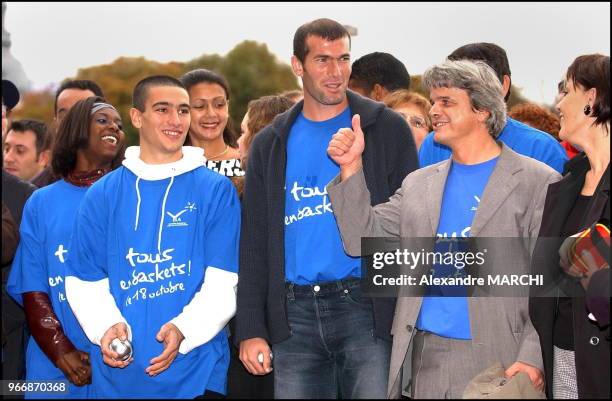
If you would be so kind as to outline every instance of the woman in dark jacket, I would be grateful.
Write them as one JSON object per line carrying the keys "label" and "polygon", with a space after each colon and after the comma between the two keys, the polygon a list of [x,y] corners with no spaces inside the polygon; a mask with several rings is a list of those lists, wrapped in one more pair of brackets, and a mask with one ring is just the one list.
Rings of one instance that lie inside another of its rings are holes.
{"label": "woman in dark jacket", "polygon": [[559,259],[559,245],[564,239],[588,228],[599,221],[610,227],[609,187],[610,133],[610,57],[598,54],[579,56],[567,70],[564,95],[557,105],[561,120],[560,138],[584,151],[566,164],[563,179],[549,186],[538,240],[533,259],[534,272],[545,275],[546,283],[554,283],[545,292],[531,294],[530,305],[531,319],[539,335],[544,361],[547,394],[549,398],[610,398],[610,346],[609,325],[605,322],[595,320],[585,301],[586,292],[579,281],[564,272]]}

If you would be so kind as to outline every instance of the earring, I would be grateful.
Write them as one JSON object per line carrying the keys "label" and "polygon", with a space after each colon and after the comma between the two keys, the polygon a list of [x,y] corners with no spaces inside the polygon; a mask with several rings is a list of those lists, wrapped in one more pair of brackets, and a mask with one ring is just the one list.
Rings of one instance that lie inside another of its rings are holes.
{"label": "earring", "polygon": [[591,113],[591,107],[588,103],[584,108],[583,110],[585,115],[589,116]]}

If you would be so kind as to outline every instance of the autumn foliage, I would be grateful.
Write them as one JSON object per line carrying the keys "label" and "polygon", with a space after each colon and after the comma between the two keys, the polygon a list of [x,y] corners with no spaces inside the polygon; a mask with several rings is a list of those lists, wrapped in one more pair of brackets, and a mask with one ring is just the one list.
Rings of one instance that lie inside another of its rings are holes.
{"label": "autumn foliage", "polygon": [[[281,62],[269,51],[266,45],[253,41],[244,41],[231,50],[226,56],[212,55],[203,55],[186,62],[177,62],[161,63],[140,57],[120,57],[110,64],[90,67],[80,69],[75,77],[67,77],[67,79],[88,79],[97,82],[105,93],[106,99],[118,109],[123,119],[129,145],[138,144],[137,132],[132,126],[129,120],[129,110],[131,106],[132,90],[138,81],[147,76],[161,74],[179,77],[186,72],[198,68],[205,68],[217,71],[226,77],[230,85],[231,94],[230,105],[230,114],[234,127],[239,127],[249,101],[267,95],[276,94],[285,90],[300,88],[289,65]],[[52,125],[54,111],[53,107],[55,88],[49,88],[45,90],[25,93],[19,107],[14,110],[11,119],[30,118],[40,120]]]}

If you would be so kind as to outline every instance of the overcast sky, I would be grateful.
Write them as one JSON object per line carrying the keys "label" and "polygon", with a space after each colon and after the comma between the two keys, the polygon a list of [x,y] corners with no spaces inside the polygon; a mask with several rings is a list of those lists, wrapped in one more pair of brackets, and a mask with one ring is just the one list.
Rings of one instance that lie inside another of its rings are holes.
{"label": "overcast sky", "polygon": [[427,67],[440,62],[454,49],[466,43],[482,41],[493,42],[505,48],[509,57],[513,83],[523,88],[523,95],[536,102],[551,103],[556,93],[556,84],[576,56],[596,52],[610,55],[610,3],[372,3],[169,3],[8,3],[4,26],[11,35],[12,51],[37,89],[76,75],[78,68],[109,63],[121,56],[142,56],[159,62],[187,61],[203,54],[225,54],[243,40],[254,40],[265,43],[280,60],[289,63],[292,52],[292,38],[297,26],[316,18],[327,17],[358,28],[358,35],[353,39],[352,60],[374,51],[389,52],[405,63],[410,74],[421,74]]}

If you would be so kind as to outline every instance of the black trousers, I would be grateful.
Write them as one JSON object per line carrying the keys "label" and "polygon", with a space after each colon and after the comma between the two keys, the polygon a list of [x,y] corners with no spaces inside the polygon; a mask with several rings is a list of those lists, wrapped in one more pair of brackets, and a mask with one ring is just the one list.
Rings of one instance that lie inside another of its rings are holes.
{"label": "black trousers", "polygon": [[[25,321],[25,316],[23,310],[13,299],[9,297],[5,290],[5,285],[2,286],[2,380],[21,380],[25,379],[25,353],[28,337]],[[23,396],[4,396],[10,398],[23,398]]]}

